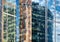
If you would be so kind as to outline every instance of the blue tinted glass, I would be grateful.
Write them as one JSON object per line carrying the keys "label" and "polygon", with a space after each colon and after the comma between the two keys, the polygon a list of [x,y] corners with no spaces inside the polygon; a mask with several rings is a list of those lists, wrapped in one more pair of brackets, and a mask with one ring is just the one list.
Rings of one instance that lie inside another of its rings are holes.
{"label": "blue tinted glass", "polygon": [[60,0],[56,0],[56,42],[60,42],[60,34],[59,36],[60,32]]}

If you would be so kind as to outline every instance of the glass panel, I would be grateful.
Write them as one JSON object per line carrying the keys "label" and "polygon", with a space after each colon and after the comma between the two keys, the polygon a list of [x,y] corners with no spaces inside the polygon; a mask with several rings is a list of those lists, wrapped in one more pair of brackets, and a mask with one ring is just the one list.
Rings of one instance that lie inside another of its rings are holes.
{"label": "glass panel", "polygon": [[4,39],[4,42],[7,42],[6,38],[7,40],[7,27],[8,29],[7,22],[7,15],[3,14],[5,15],[3,15],[4,17],[3,21],[4,19],[4,23],[3,27],[4,25],[3,31],[4,29],[3,33],[4,31],[4,37],[3,35]]}
{"label": "glass panel", "polygon": [[60,42],[60,0],[56,0],[56,42]]}
{"label": "glass panel", "polygon": [[[16,26],[15,23],[16,25],[15,17],[13,16],[9,16],[8,14],[8,41],[10,42],[14,42],[15,38],[15,30]],[[11,34],[11,32],[12,32],[12,33]],[[9,35],[10,35],[10,36],[9,37]]]}
{"label": "glass panel", "polygon": [[16,15],[16,3],[15,5],[16,1],[17,0],[10,1],[12,0],[6,0],[4,4],[4,9],[3,9],[5,13],[11,14],[12,15]]}
{"label": "glass panel", "polygon": [[15,4],[16,0],[7,0],[5,1],[11,3]]}
{"label": "glass panel", "polygon": [[7,28],[7,15],[4,15],[4,32],[6,32]]}
{"label": "glass panel", "polygon": [[45,42],[45,0],[32,0],[32,42]]}
{"label": "glass panel", "polygon": [[48,6],[47,14],[48,18],[47,16],[48,23],[47,25],[48,27],[47,31],[48,35],[48,42],[55,42],[55,1],[53,0],[47,0],[47,8]]}
{"label": "glass panel", "polygon": [[0,0],[0,22],[2,22],[2,0]]}
{"label": "glass panel", "polygon": [[[17,19],[13,16],[9,16],[11,15],[4,14],[4,35],[5,33],[4,37],[4,41],[7,42],[7,41],[12,42],[15,40],[15,33],[16,23],[15,19]],[[10,36],[9,37],[9,35],[10,35]]]}
{"label": "glass panel", "polygon": [[0,0],[0,6],[2,6],[2,0]]}
{"label": "glass panel", "polygon": [[0,0],[0,42],[2,42],[2,34],[1,36],[2,32],[2,0]]}
{"label": "glass panel", "polygon": [[[4,36],[4,42],[15,42],[16,36],[15,37],[16,33],[16,3],[15,5],[16,1],[17,0],[2,0],[4,1],[3,12],[4,14],[3,15],[4,19],[3,17],[4,23],[3,27],[4,26],[3,30],[4,29],[3,33],[4,32],[3,38]],[[5,35],[5,33],[6,33],[6,34]]]}

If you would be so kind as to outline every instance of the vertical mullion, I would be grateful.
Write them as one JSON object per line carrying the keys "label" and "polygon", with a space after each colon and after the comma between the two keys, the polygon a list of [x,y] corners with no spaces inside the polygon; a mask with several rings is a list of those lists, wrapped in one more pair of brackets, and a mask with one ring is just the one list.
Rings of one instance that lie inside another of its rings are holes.
{"label": "vertical mullion", "polygon": [[56,0],[54,0],[55,2],[54,7],[55,5],[55,12],[54,10],[55,18],[55,42],[56,42]]}
{"label": "vertical mullion", "polygon": [[[8,14],[7,16],[7,42],[8,42]],[[8,8],[7,10],[7,15],[8,13]],[[6,5],[8,5],[7,2]]]}
{"label": "vertical mullion", "polygon": [[[14,17],[14,41],[15,42],[15,38],[16,34],[15,36],[15,28],[16,30],[15,25],[16,27],[15,22],[16,19],[15,18],[17,17]],[[15,16],[15,5],[14,7],[14,16]]]}
{"label": "vertical mullion", "polygon": [[[7,14],[7,42],[8,42],[8,24],[9,26],[8,21],[8,8],[6,8],[7,12],[6,16]],[[8,3],[6,2],[7,7],[8,5]]]}
{"label": "vertical mullion", "polygon": [[47,0],[45,0],[45,42],[48,42],[47,33],[47,27],[48,29],[47,22],[48,24],[47,17],[47,6],[48,8],[47,4]]}

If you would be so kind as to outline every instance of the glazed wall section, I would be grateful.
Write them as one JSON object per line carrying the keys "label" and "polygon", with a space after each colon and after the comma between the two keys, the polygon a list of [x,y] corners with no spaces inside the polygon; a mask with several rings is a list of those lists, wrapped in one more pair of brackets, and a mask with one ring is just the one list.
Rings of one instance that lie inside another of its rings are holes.
{"label": "glazed wall section", "polygon": [[2,0],[0,0],[0,42],[2,42]]}
{"label": "glazed wall section", "polygon": [[19,42],[31,42],[31,38],[32,34],[31,32],[32,32],[31,28],[32,30],[31,26],[32,28],[31,23],[31,19],[32,21],[31,17],[32,19],[31,14],[31,0],[20,0],[20,39],[21,41]]}

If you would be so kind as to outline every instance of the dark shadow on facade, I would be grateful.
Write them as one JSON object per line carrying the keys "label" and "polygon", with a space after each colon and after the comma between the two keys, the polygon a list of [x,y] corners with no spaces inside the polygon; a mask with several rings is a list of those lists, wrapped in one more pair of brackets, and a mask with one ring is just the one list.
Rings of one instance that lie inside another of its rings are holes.
{"label": "dark shadow on facade", "polygon": [[[45,7],[44,6],[40,6],[39,3],[32,2],[32,42],[45,42]],[[48,16],[47,20],[48,18],[48,25],[47,23],[48,29],[47,28],[48,32],[46,33],[48,33],[48,37],[46,38],[48,38],[48,42],[53,42],[52,37],[53,33],[52,35],[53,31],[52,33],[53,29],[53,21],[52,23],[53,19],[53,16],[50,10],[48,9],[47,15],[48,13],[47,18]],[[49,21],[50,20],[52,21]]]}

